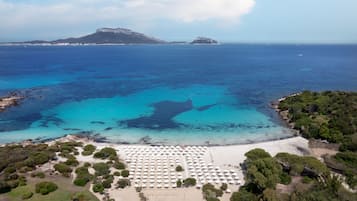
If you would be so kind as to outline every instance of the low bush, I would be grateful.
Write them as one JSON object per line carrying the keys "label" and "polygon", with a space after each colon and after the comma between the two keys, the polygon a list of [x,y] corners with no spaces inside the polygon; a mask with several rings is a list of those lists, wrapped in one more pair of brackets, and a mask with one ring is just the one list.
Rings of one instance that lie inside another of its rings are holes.
{"label": "low bush", "polygon": [[97,148],[93,145],[89,144],[85,146],[84,146],[82,154],[84,156],[88,156],[93,154],[96,149]]}
{"label": "low bush", "polygon": [[86,167],[81,167],[77,168],[75,172],[76,172],[77,176],[73,183],[78,186],[85,186],[91,179],[92,181],[93,176],[88,172],[88,168]]}
{"label": "low bush", "polygon": [[42,172],[33,172],[32,174],[31,172],[31,177],[45,178],[45,174]]}
{"label": "low bush", "polygon": [[113,165],[113,167],[119,170],[124,170],[125,168],[125,164],[121,162],[115,162]]}
{"label": "low bush", "polygon": [[226,191],[228,187],[229,186],[225,183],[223,183],[220,188],[222,191]]}
{"label": "low bush", "polygon": [[120,188],[125,188],[126,186],[130,186],[130,180],[126,179],[119,179],[117,183],[117,187]]}
{"label": "low bush", "polygon": [[43,194],[41,195],[46,195],[57,190],[58,186],[55,183],[51,182],[39,182],[41,183],[37,183],[35,187],[35,192],[38,193]]}
{"label": "low bush", "polygon": [[22,200],[30,199],[33,195],[33,192],[29,192],[31,191],[27,192],[24,192],[22,195]]}
{"label": "low bush", "polygon": [[93,165],[93,169],[94,168],[96,172],[94,173],[98,176],[102,176],[110,173],[109,167],[108,164],[104,163],[97,163]]}
{"label": "low bush", "polygon": [[62,174],[62,175],[67,176],[72,172],[72,168],[67,165],[63,163],[59,163],[54,165],[54,169]]}
{"label": "low bush", "polygon": [[203,195],[206,201],[212,201],[219,200],[218,197],[221,197],[223,194],[223,189],[227,189],[227,184],[222,184],[221,189],[216,189],[214,186],[214,185],[207,183],[209,184],[205,184],[202,188]]}
{"label": "low bush", "polygon": [[183,181],[183,185],[186,187],[195,186],[196,184],[196,179],[192,178],[188,178],[184,180]]}
{"label": "low bush", "polygon": [[182,185],[182,182],[179,178],[176,183],[176,185],[179,189]]}
{"label": "low bush", "polygon": [[92,190],[94,191],[92,192],[99,193],[103,193],[104,189],[104,187],[102,183],[98,183],[94,184]]}
{"label": "low bush", "polygon": [[127,170],[122,170],[121,172],[121,176],[126,177],[130,176],[129,175],[129,171]]}
{"label": "low bush", "polygon": [[292,180],[290,175],[284,172],[281,174],[280,175],[280,183],[283,184],[287,185],[291,183],[291,179]]}
{"label": "low bush", "polygon": [[184,171],[183,167],[179,165],[174,169],[178,172],[180,172]]}
{"label": "low bush", "polygon": [[95,153],[94,156],[94,158],[106,159],[111,156],[117,156],[117,154],[115,150],[115,149],[108,147],[106,147],[100,150],[100,151]]}

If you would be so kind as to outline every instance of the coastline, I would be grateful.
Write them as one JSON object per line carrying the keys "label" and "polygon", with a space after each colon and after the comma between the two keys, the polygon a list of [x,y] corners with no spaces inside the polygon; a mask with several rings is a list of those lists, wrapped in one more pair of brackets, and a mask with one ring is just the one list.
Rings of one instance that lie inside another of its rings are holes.
{"label": "coastline", "polygon": [[279,104],[283,101],[290,97],[292,97],[300,95],[303,92],[296,92],[278,99],[274,101],[272,101],[270,105],[275,111],[279,116],[282,121],[283,119],[283,121],[288,128],[293,131],[295,136],[301,136],[300,133],[300,131],[294,128],[294,122],[293,124],[288,116],[288,112],[287,110],[283,110],[279,109]]}

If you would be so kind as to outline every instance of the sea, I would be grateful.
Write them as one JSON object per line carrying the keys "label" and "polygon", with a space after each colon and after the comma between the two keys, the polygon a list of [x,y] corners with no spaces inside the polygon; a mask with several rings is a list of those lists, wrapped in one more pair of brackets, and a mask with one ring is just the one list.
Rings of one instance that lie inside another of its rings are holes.
{"label": "sea", "polygon": [[20,141],[30,139],[39,141],[53,139],[69,134],[89,135],[101,140],[116,143],[180,144],[185,145],[216,145],[241,144],[292,137],[295,133],[288,128],[271,107],[270,103],[284,96],[305,90],[321,91],[328,90],[357,91],[357,45],[314,45],[223,44],[219,45],[153,45],[67,46],[0,46],[0,96],[4,96],[12,92],[17,92],[25,97],[19,104],[0,113],[0,144]]}

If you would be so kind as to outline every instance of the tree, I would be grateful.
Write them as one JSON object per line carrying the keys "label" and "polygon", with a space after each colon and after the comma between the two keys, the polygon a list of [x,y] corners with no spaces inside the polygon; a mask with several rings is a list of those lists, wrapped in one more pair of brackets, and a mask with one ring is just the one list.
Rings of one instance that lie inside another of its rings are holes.
{"label": "tree", "polygon": [[244,189],[240,190],[238,191],[240,192],[234,192],[231,197],[230,200],[231,201],[258,201],[258,199],[256,195],[252,193],[247,191]]}
{"label": "tree", "polygon": [[256,187],[262,191],[266,188],[275,188],[275,186],[280,180],[279,176],[282,174],[282,167],[272,158],[261,158],[263,159],[258,159],[249,163],[248,165],[247,174],[247,181],[253,184],[257,186]]}
{"label": "tree", "polygon": [[258,148],[251,150],[244,155],[246,156],[248,160],[252,160],[252,161],[263,158],[271,158],[271,155],[264,150],[259,148]]}
{"label": "tree", "polygon": [[265,189],[263,192],[263,201],[279,201],[279,200],[276,194],[275,190],[268,188],[269,189]]}

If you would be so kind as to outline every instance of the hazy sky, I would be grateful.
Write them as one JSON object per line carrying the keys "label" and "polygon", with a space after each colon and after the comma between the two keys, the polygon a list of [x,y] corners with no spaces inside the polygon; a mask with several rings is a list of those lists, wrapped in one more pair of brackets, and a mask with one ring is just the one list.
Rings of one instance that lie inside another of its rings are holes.
{"label": "hazy sky", "polygon": [[208,36],[224,42],[273,43],[357,43],[357,0],[227,0],[0,0],[0,41],[18,41],[38,39],[44,39],[48,40],[83,35],[94,32],[97,27],[124,27],[166,40],[190,40],[197,36]]}

